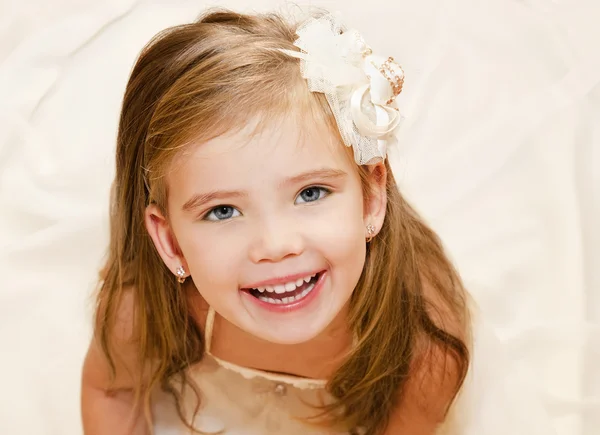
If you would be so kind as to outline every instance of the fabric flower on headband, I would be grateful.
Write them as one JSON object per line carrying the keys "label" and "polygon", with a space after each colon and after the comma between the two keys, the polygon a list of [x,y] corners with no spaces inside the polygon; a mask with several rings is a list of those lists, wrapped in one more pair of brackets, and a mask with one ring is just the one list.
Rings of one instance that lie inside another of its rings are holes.
{"label": "fabric flower on headband", "polygon": [[402,117],[395,105],[395,98],[401,93],[404,81],[404,71],[391,57],[385,58],[374,54],[357,31],[344,29],[335,16],[326,15],[319,18],[313,18],[299,28],[297,32],[298,38],[294,44],[301,51],[281,50],[287,54],[301,60],[301,74],[307,80],[310,91],[325,94],[334,115],[344,143],[353,147],[355,161],[358,165],[373,164],[386,159],[388,146],[396,141],[394,133]]}

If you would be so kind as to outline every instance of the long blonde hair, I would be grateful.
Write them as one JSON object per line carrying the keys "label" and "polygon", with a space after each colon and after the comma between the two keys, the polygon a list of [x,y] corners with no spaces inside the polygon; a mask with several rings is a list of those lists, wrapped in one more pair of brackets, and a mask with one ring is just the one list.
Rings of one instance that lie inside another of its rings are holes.
{"label": "long blonde hair", "polygon": [[[96,333],[115,376],[113,335],[117,311],[126,291],[133,291],[135,318],[133,337],[139,350],[139,367],[146,367],[151,360],[148,378],[139,374],[135,402],[149,410],[152,391],[159,386],[173,393],[183,419],[181,395],[171,386],[176,377],[200,395],[194,383],[186,374],[186,368],[202,359],[204,350],[202,332],[191,316],[189,298],[160,258],[145,228],[144,211],[151,202],[156,203],[166,215],[168,190],[164,177],[173,161],[187,151],[192,143],[200,143],[247,124],[250,119],[258,117],[266,123],[285,114],[312,113],[315,120],[326,122],[335,134],[335,122],[324,95],[309,92],[296,60],[278,49],[294,50],[296,26],[277,15],[247,15],[220,10],[208,12],[193,23],[170,28],[157,35],[143,50],[133,69],[125,93],[117,138],[116,173],[111,204],[111,238],[108,258],[97,301]],[[424,295],[425,282],[431,287],[453,322],[466,327],[468,317],[463,286],[436,236],[402,197],[388,166],[386,219],[377,237],[369,245],[364,271],[350,301],[349,326],[359,340],[348,357],[330,379],[327,388],[337,401],[325,410],[331,424],[347,428],[364,427],[370,435],[380,433],[385,429],[393,407],[398,403],[415,359],[417,345],[424,341],[455,361],[459,374],[458,391],[466,374],[469,358],[466,344],[431,317],[431,302]],[[369,194],[368,172],[360,166],[365,195]]]}

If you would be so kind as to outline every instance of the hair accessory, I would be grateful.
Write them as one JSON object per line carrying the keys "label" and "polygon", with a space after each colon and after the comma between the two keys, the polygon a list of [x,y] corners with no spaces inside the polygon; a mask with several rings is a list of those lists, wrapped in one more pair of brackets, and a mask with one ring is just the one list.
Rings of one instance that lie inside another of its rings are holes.
{"label": "hair accessory", "polygon": [[176,269],[176,274],[178,277],[177,279],[179,283],[184,283],[186,279],[185,274],[186,273],[184,268],[182,267],[184,266],[181,266]]}
{"label": "hair accessory", "polygon": [[401,67],[390,57],[385,58],[375,54],[357,31],[344,29],[335,15],[326,15],[308,21],[297,30],[298,38],[294,44],[300,51],[281,49],[284,53],[301,60],[301,74],[307,80],[310,91],[324,93],[334,115],[343,140],[346,146],[352,146],[356,163],[360,165],[378,163],[386,158],[388,146],[396,142],[394,133],[402,118],[395,104],[396,97],[401,93],[404,82],[404,73]]}
{"label": "hair accessory", "polygon": [[367,242],[369,242],[372,240],[376,233],[376,228],[374,225],[370,224],[368,224],[366,228],[367,230],[368,235]]}

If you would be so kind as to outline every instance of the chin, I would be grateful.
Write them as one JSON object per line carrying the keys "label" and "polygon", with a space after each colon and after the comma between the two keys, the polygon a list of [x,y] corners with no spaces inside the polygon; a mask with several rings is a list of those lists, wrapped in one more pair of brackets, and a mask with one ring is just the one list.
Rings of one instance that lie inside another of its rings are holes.
{"label": "chin", "polygon": [[[296,345],[309,342],[326,333],[336,321],[345,306],[340,300],[336,305],[333,301],[326,299],[324,305],[319,307],[313,311],[309,311],[292,316],[282,318],[278,316],[268,316],[268,318],[261,318],[251,326],[252,334],[261,339],[275,344],[288,345]],[[339,309],[335,308],[339,305]]]}
{"label": "chin", "polygon": [[320,328],[313,324],[309,329],[304,325],[296,327],[289,325],[285,327],[281,327],[266,335],[262,329],[256,336],[264,340],[275,344],[286,345],[295,345],[308,342],[318,337],[326,328],[327,324]]}

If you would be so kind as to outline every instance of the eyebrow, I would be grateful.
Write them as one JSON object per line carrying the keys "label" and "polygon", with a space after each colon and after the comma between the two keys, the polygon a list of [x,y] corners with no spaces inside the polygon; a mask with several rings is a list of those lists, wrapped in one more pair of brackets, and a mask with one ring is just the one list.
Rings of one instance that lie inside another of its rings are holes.
{"label": "eyebrow", "polygon": [[289,178],[285,180],[280,186],[283,187],[289,185],[293,185],[309,181],[313,179],[323,179],[332,180],[344,178],[347,174],[346,172],[341,170],[335,169],[324,168],[305,172]]}
{"label": "eyebrow", "polygon": [[[243,198],[248,196],[246,192],[237,190],[216,190],[214,191],[194,194],[182,207],[183,212],[189,212],[201,206],[206,203],[217,200],[222,200],[234,198]],[[324,168],[305,172],[286,179],[281,183],[280,187],[298,184],[315,179],[323,179],[332,180],[344,178],[348,174],[344,171],[335,169]]]}

